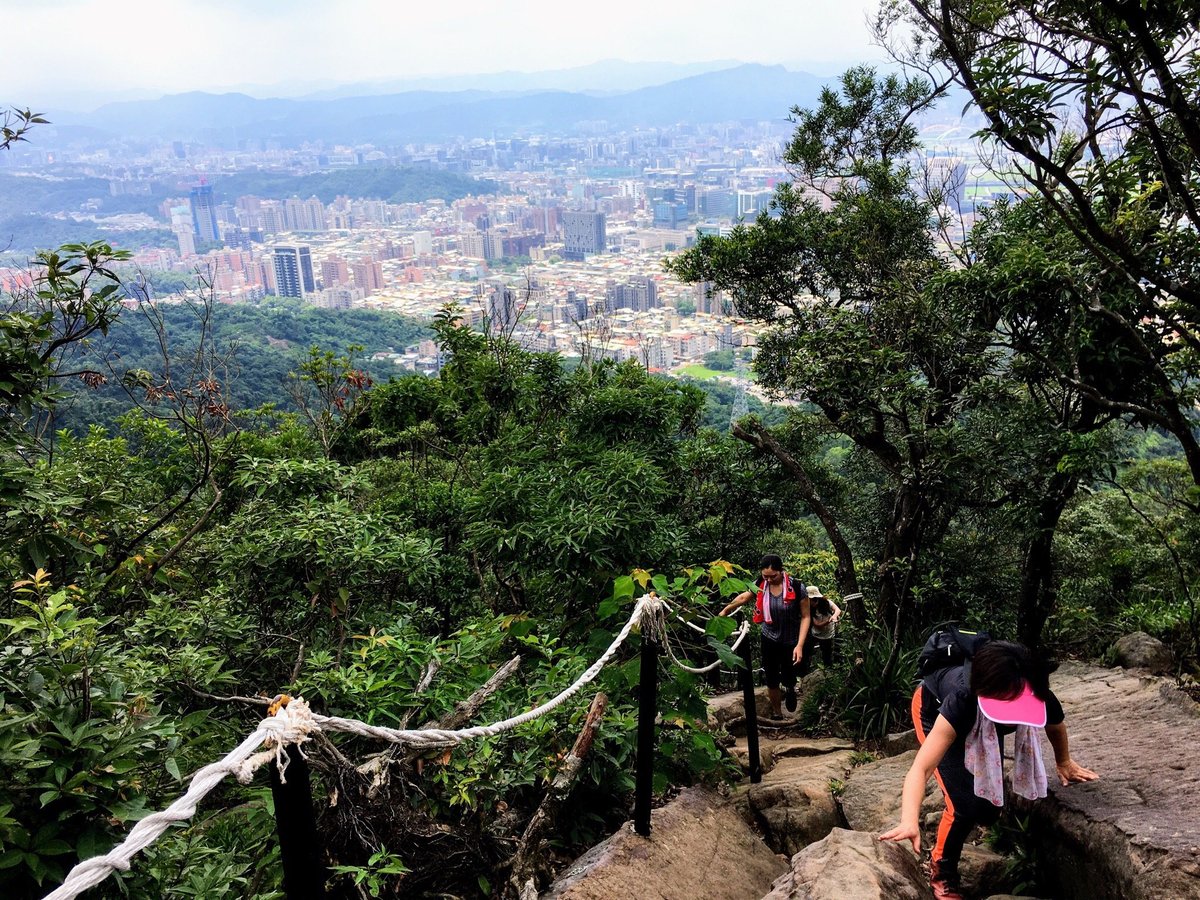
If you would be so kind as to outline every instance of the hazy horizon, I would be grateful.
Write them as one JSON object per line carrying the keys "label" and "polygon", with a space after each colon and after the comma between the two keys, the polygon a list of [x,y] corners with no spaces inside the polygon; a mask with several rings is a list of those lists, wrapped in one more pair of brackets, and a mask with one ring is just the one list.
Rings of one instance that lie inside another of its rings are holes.
{"label": "hazy horizon", "polygon": [[[475,0],[462,0],[451,19],[438,7],[398,7],[371,0],[322,5],[309,0],[208,0],[127,0],[118,7],[91,0],[0,0],[0,26],[23,39],[10,41],[0,61],[1,104],[83,109],[114,101],[196,91],[216,93],[235,91],[262,97],[295,97],[349,86],[401,82],[494,80],[498,77],[572,71],[615,60],[633,66],[720,66],[742,62],[778,65],[826,76],[856,62],[881,60],[881,51],[870,44],[866,20],[876,1],[856,0],[849,4],[820,0],[792,10],[758,2],[738,6],[706,0],[660,0],[652,5],[620,3],[597,16],[544,0],[527,0],[517,13]],[[71,24],[70,39],[62,39],[64,15]]]}

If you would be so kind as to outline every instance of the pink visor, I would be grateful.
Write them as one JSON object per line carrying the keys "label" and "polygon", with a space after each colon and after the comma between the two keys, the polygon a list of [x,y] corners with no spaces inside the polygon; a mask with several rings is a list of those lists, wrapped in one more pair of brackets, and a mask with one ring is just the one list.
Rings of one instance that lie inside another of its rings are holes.
{"label": "pink visor", "polygon": [[1035,695],[1030,685],[1026,683],[1022,691],[1017,697],[1007,700],[979,697],[978,704],[984,715],[994,723],[1009,725],[1027,725],[1037,727],[1045,727],[1047,720],[1046,704]]}

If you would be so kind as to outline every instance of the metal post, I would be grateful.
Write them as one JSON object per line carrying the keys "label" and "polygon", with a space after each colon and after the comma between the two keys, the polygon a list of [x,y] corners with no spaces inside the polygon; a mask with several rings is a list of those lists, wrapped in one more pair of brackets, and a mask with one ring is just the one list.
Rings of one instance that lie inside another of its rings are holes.
{"label": "metal post", "polygon": [[289,761],[283,781],[275,764],[268,764],[282,862],[284,891],[287,900],[326,900],[325,884],[327,872],[322,862],[323,854],[318,841],[315,815],[312,801],[308,765],[297,746],[289,745],[286,749]]}
{"label": "metal post", "polygon": [[635,788],[634,828],[637,834],[646,837],[650,836],[655,736],[655,721],[657,714],[657,675],[659,648],[658,643],[650,638],[647,627],[642,634],[639,691],[639,704]]}
{"label": "metal post", "polygon": [[763,776],[760,753],[754,680],[753,655],[751,641],[748,634],[743,641],[739,651],[744,664],[739,674],[742,685],[745,716],[750,783],[755,784],[760,783]]}

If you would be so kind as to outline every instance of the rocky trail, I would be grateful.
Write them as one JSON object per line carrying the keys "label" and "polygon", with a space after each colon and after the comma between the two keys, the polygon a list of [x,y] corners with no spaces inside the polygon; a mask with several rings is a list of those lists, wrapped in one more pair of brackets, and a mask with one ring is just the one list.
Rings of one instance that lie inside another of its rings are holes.
{"label": "rocky trail", "polygon": [[[878,759],[844,739],[803,737],[786,727],[761,731],[760,752],[764,773],[761,784],[743,782],[724,792],[690,789],[654,812],[651,838],[640,838],[627,826],[577,860],[542,897],[572,900],[929,900],[927,877],[910,847],[879,842],[875,835],[899,821],[901,782],[917,750],[911,733],[890,736]],[[1014,808],[1026,824],[1016,860],[1010,862],[978,841],[963,852],[962,871],[968,898],[1004,900],[1015,881],[1035,874],[1042,900],[1160,900],[1200,897],[1200,708],[1170,680],[1129,671],[1071,663],[1054,673],[1052,685],[1065,706],[1073,758],[1101,774],[1101,781],[1060,789],[1053,777],[1053,753],[1047,742],[1043,748],[1052,781],[1050,798]],[[748,769],[740,693],[712,698],[709,719],[736,735],[728,751]],[[931,780],[924,803],[927,849],[943,803]],[[765,691],[760,691],[759,712],[766,713]]]}

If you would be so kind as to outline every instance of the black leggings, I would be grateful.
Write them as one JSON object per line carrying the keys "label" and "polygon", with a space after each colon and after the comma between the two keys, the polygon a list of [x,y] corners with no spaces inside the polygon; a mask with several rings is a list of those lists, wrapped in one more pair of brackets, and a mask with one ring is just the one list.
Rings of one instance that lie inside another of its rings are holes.
{"label": "black leggings", "polygon": [[[945,797],[945,809],[942,815],[932,856],[939,875],[957,879],[959,861],[964,843],[976,825],[988,826],[996,822],[1001,812],[1001,807],[994,806],[990,801],[977,797],[974,792],[974,777],[965,765],[965,740],[955,740],[937,767],[935,777]],[[919,741],[923,743],[938,716],[938,703],[936,698],[920,684],[913,695],[912,710],[914,726]]]}
{"label": "black leggings", "polygon": [[808,674],[815,649],[811,639],[805,644],[805,650],[801,664],[797,667],[793,661],[794,645],[777,642],[763,635],[761,642],[762,659],[766,686],[770,688],[778,688],[781,684],[786,688],[794,687],[798,676],[803,677]]}

